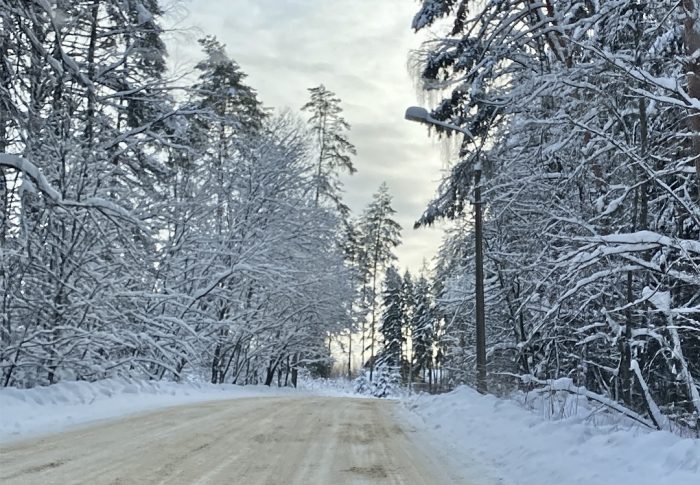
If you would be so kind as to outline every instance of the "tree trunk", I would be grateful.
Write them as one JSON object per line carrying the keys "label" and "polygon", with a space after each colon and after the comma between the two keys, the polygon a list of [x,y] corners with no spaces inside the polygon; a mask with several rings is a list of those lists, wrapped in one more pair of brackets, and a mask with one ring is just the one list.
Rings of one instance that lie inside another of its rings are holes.
{"label": "tree trunk", "polygon": [[352,366],[351,362],[352,356],[352,332],[349,332],[348,341],[349,345],[348,346],[348,365],[347,369],[348,373],[348,379],[352,379]]}
{"label": "tree trunk", "polygon": [[486,362],[485,310],[484,284],[483,243],[483,229],[482,212],[481,189],[481,169],[476,171],[475,180],[474,196],[475,240],[475,246],[476,280],[475,284],[476,296],[476,336],[477,380],[477,390],[484,395],[487,391]]}
{"label": "tree trunk", "polygon": [[300,356],[297,352],[293,357],[291,365],[291,380],[292,386],[296,388],[297,387],[298,377],[298,365]]}
{"label": "tree trunk", "polygon": [[325,152],[326,117],[324,116],[322,117],[321,126],[319,132],[319,156],[317,168],[317,176],[315,196],[314,202],[314,206],[318,208],[320,197],[321,179],[323,172],[323,160]]}
{"label": "tree trunk", "polygon": [[429,393],[433,393],[433,374],[431,359],[428,363],[427,372],[428,370],[428,385]]}
{"label": "tree trunk", "polygon": [[[685,67],[688,85],[688,93],[690,97],[700,100],[700,59],[698,55],[700,48],[700,14],[697,4],[699,0],[683,0],[683,5],[686,14],[684,23],[685,33],[684,38],[688,62]],[[696,170],[697,197],[700,201],[700,112],[692,109],[688,121],[689,127],[694,134],[691,146],[691,155],[693,156]]]}
{"label": "tree trunk", "polygon": [[221,350],[221,345],[222,344],[218,343],[215,348],[214,355],[212,360],[211,369],[211,383],[214,384],[218,383],[219,377],[219,366]]}
{"label": "tree trunk", "polygon": [[377,277],[378,263],[380,239],[382,226],[381,221],[377,230],[377,235],[375,243],[372,280],[373,280],[372,289],[372,312],[371,317],[370,340],[370,346],[371,350],[370,357],[370,369],[369,380],[372,381],[374,368],[374,347],[375,339],[376,317],[376,295]]}
{"label": "tree trunk", "polygon": [[271,362],[266,371],[266,376],[265,380],[264,385],[269,386],[270,386],[274,377],[276,368],[277,367],[277,363],[272,364],[274,363]]}

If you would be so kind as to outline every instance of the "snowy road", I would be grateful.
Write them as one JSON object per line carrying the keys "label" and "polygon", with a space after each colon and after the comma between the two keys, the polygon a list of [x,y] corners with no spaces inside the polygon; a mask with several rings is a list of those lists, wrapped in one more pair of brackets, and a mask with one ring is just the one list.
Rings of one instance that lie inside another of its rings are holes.
{"label": "snowy road", "polygon": [[418,440],[408,426],[400,426],[394,416],[394,404],[387,401],[344,398],[310,397],[242,399],[179,407],[72,431],[0,448],[0,484],[246,484],[437,484],[460,483],[445,475],[444,467],[422,452],[414,442]]}

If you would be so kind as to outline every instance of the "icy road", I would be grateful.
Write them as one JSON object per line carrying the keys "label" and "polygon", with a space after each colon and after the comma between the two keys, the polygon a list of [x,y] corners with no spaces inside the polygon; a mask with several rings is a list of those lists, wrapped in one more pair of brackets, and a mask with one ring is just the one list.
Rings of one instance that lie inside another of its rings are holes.
{"label": "icy road", "polygon": [[315,397],[268,397],[214,402],[173,408],[10,445],[0,449],[0,481],[3,485],[18,484],[239,484],[243,485],[268,484],[406,484],[415,485],[464,483],[446,475],[445,467],[420,449],[415,432],[395,419],[395,403],[380,400]]}

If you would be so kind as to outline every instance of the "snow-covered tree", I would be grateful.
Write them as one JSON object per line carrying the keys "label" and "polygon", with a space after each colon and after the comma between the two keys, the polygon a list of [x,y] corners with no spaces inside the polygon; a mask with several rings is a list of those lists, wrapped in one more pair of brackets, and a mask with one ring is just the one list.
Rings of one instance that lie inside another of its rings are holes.
{"label": "snow-covered tree", "polygon": [[490,370],[542,379],[571,377],[580,385],[648,415],[651,427],[664,425],[653,410],[660,409],[683,425],[696,426],[693,414],[698,412],[697,352],[699,261],[700,218],[695,197],[697,182],[695,128],[687,113],[694,113],[694,65],[680,59],[697,49],[691,36],[695,7],[665,0],[654,1],[525,3],[425,0],[413,22],[416,29],[440,25],[439,20],[449,18],[452,26],[442,37],[427,42],[416,59],[425,89],[447,92],[432,112],[434,117],[469,130],[478,144],[467,144],[420,222],[429,223],[440,217],[463,220],[447,237],[438,263],[437,303],[444,327],[440,338],[451,373],[459,380],[470,381],[472,364],[473,236],[465,214],[476,164],[484,168],[487,319]]}
{"label": "snow-covered tree", "polygon": [[433,310],[430,284],[425,275],[420,275],[414,283],[412,290],[413,296],[413,306],[410,318],[410,328],[412,352],[411,357],[411,375],[427,381],[432,389],[433,371],[433,349],[435,334],[436,318]]}
{"label": "snow-covered tree", "polygon": [[387,184],[383,183],[362,215],[360,221],[359,226],[362,236],[362,244],[364,256],[363,265],[366,269],[369,276],[368,297],[370,312],[369,333],[366,337],[364,327],[362,333],[362,360],[364,365],[364,352],[369,349],[370,380],[372,379],[374,366],[377,323],[377,313],[379,290],[378,285],[381,280],[381,274],[396,257],[392,250],[400,244],[400,225],[392,218],[395,211],[391,205],[392,199]]}
{"label": "snow-covered tree", "polygon": [[383,310],[378,331],[382,334],[382,346],[377,355],[377,365],[382,365],[399,370],[402,365],[402,351],[404,340],[404,326],[406,319],[402,288],[403,284],[403,279],[394,266],[389,266],[385,272],[382,296]]}
{"label": "snow-covered tree", "polygon": [[245,82],[245,74],[214,37],[202,39],[203,60],[195,66],[196,82],[177,99],[172,94],[181,84],[166,78],[159,3],[151,0],[134,1],[90,0],[84,2],[4,3],[0,6],[0,207],[0,369],[3,385],[30,386],[71,378],[89,380],[118,375],[178,379],[193,374],[219,382],[295,384],[298,369],[330,361],[326,340],[352,327],[354,293],[351,271],[341,244],[345,223],[334,208],[316,203],[310,189],[316,179],[317,162],[305,124],[292,112],[272,116]]}

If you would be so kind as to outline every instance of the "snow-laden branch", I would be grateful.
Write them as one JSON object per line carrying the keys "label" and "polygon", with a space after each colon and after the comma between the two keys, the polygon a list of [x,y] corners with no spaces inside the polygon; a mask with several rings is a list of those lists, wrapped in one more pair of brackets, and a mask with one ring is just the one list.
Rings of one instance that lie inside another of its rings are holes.
{"label": "snow-laden branch", "polygon": [[582,386],[576,386],[570,378],[551,379],[545,380],[539,379],[532,375],[517,375],[509,374],[519,378],[524,383],[532,383],[544,386],[536,391],[543,393],[562,391],[572,394],[582,396],[588,399],[599,403],[641,424],[649,428],[660,429],[659,427],[651,423],[644,417],[613,400],[605,396],[593,392]]}
{"label": "snow-laden branch", "polygon": [[49,200],[58,206],[91,209],[95,209],[127,220],[139,226],[140,222],[136,219],[127,211],[113,202],[102,198],[94,197],[87,198],[82,201],[77,201],[63,198],[59,191],[54,188],[46,178],[40,168],[18,155],[4,153],[0,153],[0,166],[11,168],[20,172],[31,181],[36,188]]}
{"label": "snow-laden branch", "polygon": [[689,397],[696,412],[700,415],[700,393],[689,368],[687,359],[683,353],[682,343],[677,330],[673,322],[673,316],[671,312],[671,296],[670,292],[666,291],[661,292],[645,287],[642,292],[644,297],[649,299],[650,303],[661,312],[666,315],[667,323],[666,327],[671,337],[673,345],[672,349],[672,355],[679,365],[677,371],[681,381],[685,383],[687,387]]}
{"label": "snow-laden branch", "polygon": [[643,376],[637,360],[633,359],[629,368],[633,371],[639,382],[643,392],[646,401],[650,416],[657,428],[662,429],[667,424],[667,420],[652,397],[647,383]]}
{"label": "snow-laden branch", "polygon": [[630,64],[612,53],[585,43],[572,41],[579,47],[593,53],[609,63],[616,68],[622,71],[631,78],[642,83],[653,86],[658,89],[674,94],[678,97],[664,96],[659,94],[651,93],[645,90],[632,88],[632,90],[653,99],[685,109],[700,109],[700,100],[693,97],[684,89],[678,79],[672,77],[656,76],[646,70],[642,69]]}
{"label": "snow-laden branch", "polygon": [[600,242],[608,244],[618,244],[629,245],[632,250],[635,244],[640,246],[639,250],[644,251],[647,245],[657,245],[679,250],[688,253],[700,254],[700,241],[668,237],[649,230],[645,230],[632,233],[620,234],[603,235],[590,238],[575,238],[577,239],[592,242]]}

